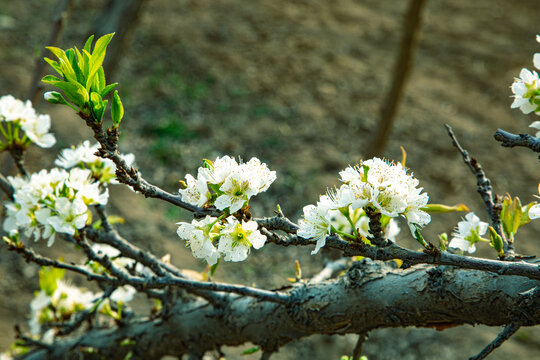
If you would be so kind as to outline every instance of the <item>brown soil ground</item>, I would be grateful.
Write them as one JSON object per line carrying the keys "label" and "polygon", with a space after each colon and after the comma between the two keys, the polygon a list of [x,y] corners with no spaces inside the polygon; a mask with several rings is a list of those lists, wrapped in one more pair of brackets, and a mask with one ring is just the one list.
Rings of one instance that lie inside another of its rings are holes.
{"label": "brown soil ground", "polygon": [[[227,154],[248,159],[257,155],[279,174],[270,190],[251,203],[256,216],[269,215],[277,202],[288,216],[297,219],[303,206],[313,202],[329,186],[338,185],[337,172],[360,159],[377,127],[379,109],[390,84],[392,70],[401,36],[401,24],[407,1],[377,0],[261,0],[257,1],[157,0],[148,1],[130,47],[112,79],[119,82],[126,110],[121,149],[136,154],[138,166],[147,179],[173,192],[186,173],[195,173],[202,159]],[[475,187],[475,180],[451,144],[442,124],[450,123],[466,148],[482,163],[497,192],[518,195],[525,203],[532,200],[538,184],[537,156],[524,149],[502,149],[491,137],[498,127],[522,133],[535,118],[510,109],[509,85],[522,67],[531,67],[532,54],[537,50],[535,39],[540,12],[536,0],[509,1],[501,0],[430,0],[425,10],[419,46],[385,157],[400,160],[400,145],[408,151],[407,165],[413,170],[433,202],[451,204],[463,202],[486,220],[486,214]],[[20,98],[26,97],[35,60],[48,36],[57,1],[0,1],[0,95],[11,93]],[[364,348],[370,359],[463,359],[480,351],[501,329],[461,327],[440,332],[424,329],[374,330]],[[128,222],[120,230],[138,244],[160,255],[171,252],[174,263],[184,268],[204,269],[203,264],[194,260],[175,235],[175,223],[190,215],[153,200],[147,201],[124,189],[113,189],[112,212],[124,216]],[[310,257],[308,249],[285,249],[269,246],[253,253],[245,264],[226,264],[219,269],[218,278],[264,286],[282,285],[294,270],[294,259],[299,259],[307,275],[320,267],[321,256]],[[32,291],[37,288],[37,270],[0,247],[0,350],[13,341],[13,325],[25,323]],[[58,142],[52,153],[31,149],[28,162],[31,170],[48,167],[59,149],[89,137],[89,132],[71,112],[42,103],[36,104],[40,112],[51,113]],[[353,350],[355,337],[316,337],[288,344],[273,359],[337,359]],[[77,2],[61,45],[82,45],[105,1]],[[490,358],[537,359],[540,347],[537,329],[523,329]],[[531,254],[540,252],[536,236],[540,224],[532,224],[521,232],[517,244],[518,252]],[[452,230],[460,214],[436,216],[424,234],[432,240],[439,232]],[[37,244],[38,249],[54,256],[77,257],[73,250],[60,244],[49,250]],[[416,247],[404,230],[400,243]],[[10,169],[10,161],[5,154],[0,159],[2,169]],[[239,351],[226,348],[229,358],[236,358]],[[494,253],[485,248],[478,255],[493,257]]]}

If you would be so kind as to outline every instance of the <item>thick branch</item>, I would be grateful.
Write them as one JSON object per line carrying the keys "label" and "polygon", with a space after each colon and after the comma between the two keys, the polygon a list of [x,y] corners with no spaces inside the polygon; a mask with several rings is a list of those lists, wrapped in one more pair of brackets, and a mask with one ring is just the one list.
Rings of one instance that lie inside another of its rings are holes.
{"label": "thick branch", "polygon": [[[540,323],[539,299],[532,302],[519,302],[520,294],[538,285],[538,282],[522,277],[508,276],[444,266],[438,267],[422,266],[405,270],[393,269],[379,262],[363,261],[355,265],[343,276],[338,279],[315,284],[299,284],[289,292],[295,301],[288,304],[264,302],[251,298],[228,295],[225,305],[217,308],[200,299],[177,303],[169,318],[133,321],[119,328],[105,329],[90,329],[79,337],[61,340],[55,343],[49,354],[43,348],[29,355],[25,359],[45,359],[48,355],[52,358],[77,359],[82,348],[93,348],[97,353],[85,355],[85,359],[121,359],[131,350],[137,349],[140,358],[158,358],[168,354],[177,356],[188,353],[201,353],[218,348],[223,345],[237,346],[246,342],[252,342],[268,352],[293,340],[314,334],[337,334],[354,333],[361,334],[375,328],[412,326],[427,327],[438,325],[484,324],[490,326],[501,326],[515,321],[516,315],[525,326]],[[133,340],[136,345],[120,347],[119,343],[128,338]]]}

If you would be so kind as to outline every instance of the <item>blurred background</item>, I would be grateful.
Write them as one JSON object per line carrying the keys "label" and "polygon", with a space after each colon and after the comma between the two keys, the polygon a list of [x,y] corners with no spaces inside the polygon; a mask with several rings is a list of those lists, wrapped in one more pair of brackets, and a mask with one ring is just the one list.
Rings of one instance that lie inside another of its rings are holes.
{"label": "blurred background", "polygon": [[[60,9],[68,9],[58,39],[60,47],[82,46],[89,34],[117,31],[108,54],[116,54],[107,71],[108,82],[118,82],[126,113],[122,124],[121,151],[134,153],[143,177],[169,191],[175,191],[187,172],[194,175],[203,158],[231,155],[247,160],[256,155],[279,175],[270,189],[250,202],[255,217],[270,216],[277,203],[296,222],[306,204],[314,203],[327,188],[339,185],[337,172],[367,156],[381,120],[381,112],[389,102],[388,97],[399,52],[409,1],[381,0],[241,0],[63,1],[55,0],[27,1],[0,0],[0,94],[25,99],[31,95],[36,62],[51,36]],[[476,189],[474,178],[451,143],[443,124],[450,124],[466,149],[481,162],[498,194],[509,193],[527,203],[534,200],[539,180],[537,156],[526,149],[504,149],[491,137],[497,128],[523,133],[536,117],[511,109],[510,85],[523,66],[532,69],[532,56],[540,47],[535,41],[540,13],[536,0],[427,0],[423,9],[410,71],[387,144],[379,155],[399,162],[402,145],[407,152],[407,164],[431,198],[430,202],[447,204],[464,203],[486,222],[488,217]],[[390,329],[373,331],[363,349],[370,359],[455,359],[476,355],[501,329],[465,326],[439,332],[429,329]],[[175,265],[200,271],[204,268],[177,237],[175,222],[189,219],[189,213],[154,200],[146,200],[119,186],[112,189],[111,213],[123,216],[127,224],[119,226],[121,233],[139,245],[161,256],[170,253]],[[298,259],[306,275],[315,273],[322,263],[322,255],[310,256],[311,248],[280,248],[270,245],[252,253],[247,263],[221,265],[216,279],[267,287],[283,286],[294,273],[294,259]],[[0,247],[0,351],[14,341],[14,324],[26,324],[28,304],[38,286],[37,269]],[[30,171],[50,167],[59,150],[92,136],[70,109],[48,105],[40,98],[34,105],[40,113],[50,113],[58,144],[50,152],[31,148],[26,157]],[[273,359],[336,359],[353,351],[355,336],[318,336],[288,344]],[[524,328],[490,358],[534,359],[540,351],[539,330]],[[540,253],[539,224],[532,224],[518,233],[517,252],[528,254]],[[423,234],[434,242],[439,232],[450,232],[463,214],[436,215]],[[78,257],[75,250],[57,243],[52,250],[36,244],[37,249],[51,256]],[[15,171],[7,154],[0,154],[0,167],[11,175]],[[399,243],[416,249],[403,222]],[[486,246],[475,254],[495,258],[495,253]],[[230,359],[237,358],[242,349],[223,349]],[[130,4],[124,12],[115,13],[119,3]],[[257,354],[241,358],[259,358]]]}

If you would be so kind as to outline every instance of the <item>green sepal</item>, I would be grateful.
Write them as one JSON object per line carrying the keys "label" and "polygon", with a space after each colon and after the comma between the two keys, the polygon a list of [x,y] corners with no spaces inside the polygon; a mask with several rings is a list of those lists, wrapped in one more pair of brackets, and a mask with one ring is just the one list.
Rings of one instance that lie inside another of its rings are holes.
{"label": "green sepal", "polygon": [[450,206],[442,204],[427,204],[426,206],[421,208],[421,210],[422,210],[429,213],[446,213],[459,211],[460,212],[468,212],[470,211],[468,207],[464,204],[459,204],[452,206]]}
{"label": "green sepal", "polygon": [[116,128],[117,127],[118,127],[123,117],[124,113],[124,109],[117,90],[115,90],[111,106],[111,115],[112,121]]}

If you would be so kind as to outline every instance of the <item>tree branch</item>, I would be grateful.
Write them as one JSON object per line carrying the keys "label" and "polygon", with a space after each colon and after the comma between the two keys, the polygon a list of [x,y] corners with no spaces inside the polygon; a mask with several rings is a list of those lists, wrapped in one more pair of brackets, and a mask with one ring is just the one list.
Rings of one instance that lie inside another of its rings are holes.
{"label": "tree branch", "polygon": [[[232,294],[226,296],[225,305],[218,308],[203,300],[178,301],[169,317],[150,320],[134,320],[126,322],[122,327],[106,329],[90,329],[77,337],[59,339],[49,351],[41,349],[27,355],[24,359],[40,359],[53,358],[76,359],[82,348],[92,347],[96,353],[85,355],[85,359],[97,359],[102,358],[121,359],[133,348],[119,345],[126,338],[133,339],[136,348],[144,351],[143,358],[159,358],[168,354],[177,356],[188,353],[202,353],[216,349],[223,345],[234,346],[249,342],[266,349],[282,346],[290,341],[314,334],[339,334],[352,333],[361,334],[375,328],[412,326],[427,327],[443,324],[484,324],[490,326],[500,326],[516,321],[516,315],[524,326],[540,324],[539,299],[528,302],[517,302],[520,294],[536,286],[538,282],[523,277],[498,275],[481,271],[465,270],[444,266],[420,266],[405,270],[392,268],[380,262],[364,260],[351,268],[340,278],[315,284],[300,284],[293,286],[289,293],[294,301],[284,304],[272,302],[262,302],[255,298],[240,297]],[[388,308],[393,311],[389,317]]]}
{"label": "tree branch", "polygon": [[493,136],[497,141],[501,142],[501,146],[506,147],[516,147],[514,146],[526,147],[536,152],[540,152],[540,138],[537,138],[529,134],[514,134],[498,128]]}

